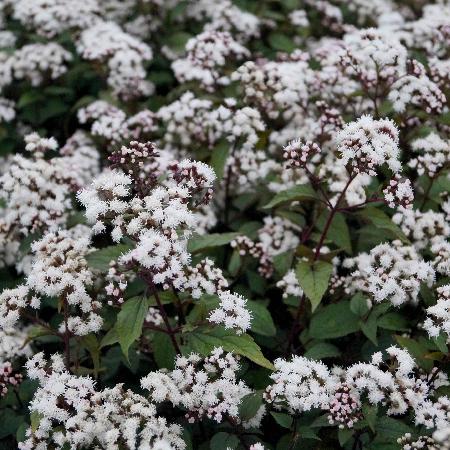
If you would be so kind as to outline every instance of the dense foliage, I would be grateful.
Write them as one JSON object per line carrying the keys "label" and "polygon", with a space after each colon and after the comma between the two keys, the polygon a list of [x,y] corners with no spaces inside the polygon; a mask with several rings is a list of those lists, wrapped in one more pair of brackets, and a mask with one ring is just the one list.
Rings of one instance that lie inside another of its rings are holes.
{"label": "dense foliage", "polygon": [[450,241],[450,147],[449,132],[450,6],[446,1],[406,0],[0,0],[0,199],[0,449],[283,450],[344,448],[349,450],[450,449]]}

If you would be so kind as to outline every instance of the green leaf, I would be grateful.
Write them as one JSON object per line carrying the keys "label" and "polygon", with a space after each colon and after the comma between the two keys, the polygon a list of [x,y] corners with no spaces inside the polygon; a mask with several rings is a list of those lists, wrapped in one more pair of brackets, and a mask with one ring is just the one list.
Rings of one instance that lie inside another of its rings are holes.
{"label": "green leaf", "polygon": [[363,333],[374,345],[378,345],[377,338],[377,331],[378,325],[377,327],[378,316],[371,313],[366,321],[361,321],[360,324],[361,330]]}
{"label": "green leaf", "polygon": [[226,351],[235,353],[246,357],[257,364],[270,370],[274,370],[273,364],[264,357],[259,346],[255,342],[252,337],[246,334],[240,335],[236,335],[232,330],[226,330],[222,327],[207,328],[205,327],[198,327],[195,331],[188,333],[189,346],[195,351],[203,355],[209,355],[214,348],[221,347]]}
{"label": "green leaf", "polygon": [[209,163],[214,170],[219,181],[223,178],[225,165],[229,154],[230,148],[230,143],[225,140],[221,140],[212,150],[211,158]]}
{"label": "green leaf", "polygon": [[277,423],[279,425],[285,428],[290,429],[292,425],[293,421],[293,418],[289,415],[285,413],[271,412],[270,413]]}
{"label": "green leaf", "polygon": [[292,265],[293,260],[294,256],[294,252],[295,251],[292,250],[273,256],[273,264],[275,269],[277,273],[283,276],[288,272]]}
{"label": "green leaf", "polygon": [[[336,244],[340,248],[344,249],[348,254],[352,254],[352,249],[349,229],[348,228],[345,217],[342,213],[336,213],[334,216],[328,231],[327,234],[327,238]],[[327,214],[322,214],[318,222],[318,226],[321,231],[324,229],[326,220],[327,218]]]}
{"label": "green leaf", "polygon": [[401,346],[407,349],[416,360],[419,366],[420,366],[426,370],[431,370],[433,366],[433,361],[424,357],[428,354],[428,349],[421,343],[417,341],[407,337],[401,336],[395,336],[395,338],[399,344]]}
{"label": "green leaf", "polygon": [[34,410],[30,413],[30,417],[31,427],[32,432],[36,432],[39,426],[39,424],[41,420],[44,416],[40,413]]}
{"label": "green leaf", "polygon": [[81,340],[81,344],[87,349],[91,356],[93,363],[95,376],[96,378],[100,368],[100,346],[98,340],[94,334],[88,334],[90,335],[83,336]]}
{"label": "green leaf", "polygon": [[378,318],[378,327],[390,330],[397,331],[408,331],[409,327],[408,328],[408,323],[405,317],[397,312],[390,312]]}
{"label": "green leaf", "polygon": [[0,440],[9,435],[15,435],[19,427],[24,421],[24,417],[22,416],[16,415],[15,411],[9,408],[2,408],[0,415]]}
{"label": "green leaf", "polygon": [[336,357],[340,356],[341,352],[335,345],[325,342],[319,342],[311,347],[306,351],[304,355],[306,358],[318,360],[331,357]]}
{"label": "green leaf", "polygon": [[264,391],[256,391],[245,396],[239,405],[239,416],[243,421],[247,421],[251,419],[256,415],[263,403],[262,392]]}
{"label": "green leaf", "polygon": [[358,213],[359,216],[368,221],[376,228],[387,231],[393,235],[394,237],[399,239],[403,242],[408,244],[410,243],[408,239],[401,229],[393,222],[389,216],[382,211],[374,207],[366,207]]}
{"label": "green leaf", "polygon": [[353,434],[353,430],[347,429],[348,428],[344,428],[342,429],[338,429],[338,438],[340,446],[342,447],[352,438]]}
{"label": "green leaf", "polygon": [[210,450],[222,450],[227,449],[234,450],[238,448],[239,444],[239,438],[235,435],[228,433],[224,432],[220,432],[215,434],[212,438],[210,442]]}
{"label": "green leaf", "polygon": [[350,311],[350,301],[342,301],[338,303],[326,306],[312,316],[309,331],[311,337],[317,339],[330,339],[344,336],[355,332],[359,330],[359,318]]}
{"label": "green leaf", "polygon": [[185,49],[186,44],[188,40],[192,37],[192,35],[183,31],[177,31],[179,32],[170,33],[167,38],[166,40],[166,44],[173,50],[179,53],[182,53]]}
{"label": "green leaf", "polygon": [[227,244],[240,235],[236,232],[227,232],[229,233],[215,234],[209,234],[200,236],[196,236],[190,239],[188,243],[188,251],[191,253],[196,253],[202,250],[209,248],[222,246]]}
{"label": "green leaf", "polygon": [[318,198],[316,193],[312,187],[309,184],[297,185],[291,188],[281,192],[277,193],[271,201],[263,207],[266,209],[272,208],[282,203],[291,201],[306,200],[315,200]]}
{"label": "green leaf", "polygon": [[367,404],[363,404],[362,409],[363,415],[372,431],[373,432],[375,432],[375,428],[377,420],[377,415],[378,407],[375,405]]}
{"label": "green leaf", "polygon": [[17,106],[18,108],[22,108],[31,104],[41,102],[45,100],[45,97],[41,91],[35,90],[26,90],[20,97],[18,101]]}
{"label": "green leaf", "polygon": [[367,299],[363,294],[359,292],[359,293],[355,294],[350,301],[350,308],[352,312],[356,315],[360,317],[362,317],[366,316],[369,311],[369,307]]}
{"label": "green leaf", "polygon": [[110,262],[119,258],[123,254],[131,249],[131,246],[127,244],[117,244],[119,245],[109,246],[104,248],[93,252],[87,255],[86,259],[90,268],[93,269],[99,270],[104,272],[108,270],[110,266]]}
{"label": "green leaf", "polygon": [[285,52],[289,53],[293,51],[296,47],[294,43],[287,35],[276,32],[271,32],[268,37],[268,41],[271,47],[276,50]]}
{"label": "green leaf", "polygon": [[123,304],[120,311],[117,316],[117,320],[115,327],[117,333],[120,346],[125,357],[128,358],[128,352],[129,348],[134,341],[140,337],[144,321],[148,311],[149,305],[149,300],[141,297],[136,297],[128,300]]}
{"label": "green leaf", "polygon": [[156,362],[158,366],[161,370],[163,368],[172,370],[174,367],[174,362],[176,357],[176,353],[170,338],[167,333],[159,332],[155,332],[153,339],[153,354]]}
{"label": "green leaf", "polygon": [[297,279],[305,294],[311,300],[312,312],[316,309],[328,287],[328,284],[333,268],[332,264],[324,261],[319,261],[311,262],[300,260],[296,267],[296,273]]}
{"label": "green leaf", "polygon": [[258,334],[271,337],[276,335],[276,328],[270,313],[266,307],[262,304],[255,301],[247,300],[247,307],[252,313],[251,331]]}
{"label": "green leaf", "polygon": [[[411,433],[412,429],[401,421],[387,416],[380,416],[377,421],[376,430],[377,434],[373,442],[376,443],[386,443],[386,444],[394,442],[400,437],[407,433]],[[381,449],[386,447],[380,447]]]}
{"label": "green leaf", "polygon": [[112,327],[102,339],[100,343],[100,348],[101,348],[112,345],[120,341],[119,340],[119,339],[116,328]]}

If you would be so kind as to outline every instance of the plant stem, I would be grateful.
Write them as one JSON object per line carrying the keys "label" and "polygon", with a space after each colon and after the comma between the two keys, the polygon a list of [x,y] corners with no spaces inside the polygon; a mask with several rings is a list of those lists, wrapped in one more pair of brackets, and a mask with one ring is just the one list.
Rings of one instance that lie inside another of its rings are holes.
{"label": "plant stem", "polygon": [[70,349],[70,332],[68,326],[68,318],[69,316],[67,300],[64,296],[63,301],[63,306],[64,322],[65,326],[64,337],[65,355],[66,365],[67,370],[70,371],[70,362],[71,358]]}
{"label": "plant stem", "polygon": [[171,341],[176,353],[181,354],[181,350],[175,337],[176,331],[172,328],[170,323],[169,318],[161,301],[157,291],[152,281],[151,282],[151,287],[154,295],[167,330],[167,333],[170,337]]}
{"label": "plant stem", "polygon": [[[347,190],[353,180],[354,180],[355,176],[353,175],[348,177],[349,178],[344,188],[336,202],[332,207],[328,216],[313,257],[313,262],[317,261],[320,255],[320,251],[326,238],[326,237],[335,215],[339,210],[339,206],[344,197]],[[292,326],[289,335],[287,350],[287,354],[291,351],[292,347],[295,337],[299,330],[299,321],[304,312],[306,304],[306,298],[304,293],[300,299],[300,300]]]}

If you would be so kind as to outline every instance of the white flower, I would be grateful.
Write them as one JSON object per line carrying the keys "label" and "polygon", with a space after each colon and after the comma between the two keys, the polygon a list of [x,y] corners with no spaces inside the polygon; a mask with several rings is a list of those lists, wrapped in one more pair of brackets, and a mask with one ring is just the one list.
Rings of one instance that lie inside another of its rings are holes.
{"label": "white flower", "polygon": [[218,308],[212,311],[208,319],[210,322],[224,325],[225,329],[235,329],[237,334],[245,333],[251,326],[251,321],[252,317],[250,312],[246,308],[246,300],[241,296],[237,294],[233,294],[229,291],[226,291],[217,293],[220,299],[220,303]]}

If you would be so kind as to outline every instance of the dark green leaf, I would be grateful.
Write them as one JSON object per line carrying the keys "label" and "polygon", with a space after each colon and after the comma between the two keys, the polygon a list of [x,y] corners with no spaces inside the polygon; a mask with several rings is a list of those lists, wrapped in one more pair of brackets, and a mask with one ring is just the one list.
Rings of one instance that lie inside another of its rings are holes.
{"label": "dark green leaf", "polygon": [[214,435],[211,440],[210,445],[210,450],[222,450],[227,449],[234,450],[238,448],[239,444],[239,438],[235,435],[229,433],[223,432],[219,432]]}
{"label": "dark green leaf", "polygon": [[290,429],[292,425],[293,421],[293,418],[289,415],[285,413],[271,412],[270,413],[277,423],[279,425],[285,428]]}
{"label": "dark green leaf", "polygon": [[134,341],[140,337],[142,331],[142,327],[149,308],[149,300],[141,297],[136,297],[128,300],[122,305],[121,310],[117,316],[117,321],[115,327],[120,345],[126,358],[128,358],[128,352],[129,348]]}
{"label": "dark green leaf", "polygon": [[126,244],[117,244],[119,245],[110,246],[93,252],[87,255],[86,259],[90,268],[98,270],[105,272],[109,269],[111,261],[118,259],[121,255],[130,250],[130,246]]}
{"label": "dark green leaf", "polygon": [[265,336],[275,336],[276,332],[276,328],[270,313],[266,307],[261,303],[255,301],[247,300],[247,307],[252,313],[251,331],[258,334]]}
{"label": "dark green leaf", "polygon": [[328,305],[312,316],[309,332],[312,338],[321,339],[329,339],[344,336],[355,332],[359,330],[359,318],[351,312],[349,301],[341,301],[340,303]]}
{"label": "dark green leaf", "polygon": [[200,236],[196,236],[190,239],[188,243],[188,251],[191,253],[195,253],[205,249],[215,247],[222,246],[227,244],[237,237],[240,234],[236,232],[228,232],[230,233],[214,234],[209,234]]}
{"label": "dark green leaf", "polygon": [[312,187],[308,184],[303,185],[297,185],[291,188],[281,192],[277,193],[271,201],[263,207],[266,209],[272,208],[282,203],[293,201],[304,200],[315,200],[318,198],[316,193]]}
{"label": "dark green leaf", "polygon": [[310,300],[313,312],[316,309],[328,287],[328,284],[333,268],[332,264],[324,261],[319,261],[311,262],[300,260],[296,267],[296,273],[297,279],[305,294]]}
{"label": "dark green leaf", "polygon": [[274,371],[272,363],[264,357],[259,346],[254,341],[252,337],[246,334],[241,335],[237,335],[232,331],[226,330],[222,327],[215,327],[211,329],[204,327],[200,327],[187,335],[191,349],[203,355],[209,355],[214,348],[221,347],[226,351],[235,353],[246,357],[257,364]]}

